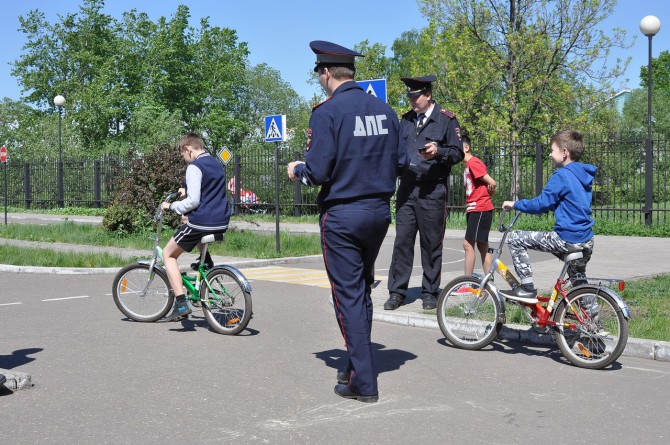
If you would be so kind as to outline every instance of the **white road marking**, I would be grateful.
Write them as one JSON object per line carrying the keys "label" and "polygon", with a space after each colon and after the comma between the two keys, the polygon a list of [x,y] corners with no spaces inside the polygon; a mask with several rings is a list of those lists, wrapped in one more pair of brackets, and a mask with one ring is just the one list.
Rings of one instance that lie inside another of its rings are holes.
{"label": "white road marking", "polygon": [[48,299],[42,300],[43,302],[52,301],[58,301],[65,300],[76,299],[89,298],[89,296],[75,296],[71,297],[66,297],[60,298]]}
{"label": "white road marking", "polygon": [[19,302],[15,302],[13,303],[8,303],[0,304],[0,306],[18,305],[20,305],[23,303]]}
{"label": "white road marking", "polygon": [[659,370],[646,368],[636,367],[630,366],[626,366],[626,369],[641,371],[646,372],[658,373],[660,374],[667,375],[670,374],[666,371]]}

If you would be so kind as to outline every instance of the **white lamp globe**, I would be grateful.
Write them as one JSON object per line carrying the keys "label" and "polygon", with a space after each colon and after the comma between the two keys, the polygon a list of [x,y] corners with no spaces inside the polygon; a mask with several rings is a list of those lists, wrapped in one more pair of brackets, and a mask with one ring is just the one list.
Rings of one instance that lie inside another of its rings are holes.
{"label": "white lamp globe", "polygon": [[65,105],[66,101],[66,100],[62,95],[58,95],[54,97],[53,101],[56,106],[61,107]]}
{"label": "white lamp globe", "polygon": [[641,19],[639,27],[642,33],[646,36],[654,36],[659,32],[661,25],[660,21],[657,17],[652,15],[648,15]]}

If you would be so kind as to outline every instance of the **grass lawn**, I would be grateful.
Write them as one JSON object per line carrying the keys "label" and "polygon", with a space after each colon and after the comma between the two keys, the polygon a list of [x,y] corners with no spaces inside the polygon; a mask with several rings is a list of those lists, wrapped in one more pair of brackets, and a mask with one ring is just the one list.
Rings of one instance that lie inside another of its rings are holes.
{"label": "grass lawn", "polygon": [[77,253],[57,251],[50,249],[28,248],[0,245],[0,253],[1,263],[19,266],[58,267],[79,268],[93,268],[120,267],[130,263],[128,259],[115,255],[111,255],[107,253]]}
{"label": "grass lawn", "polygon": [[[13,224],[6,226],[0,226],[0,238],[34,241],[42,242],[46,244],[55,242],[138,249],[146,249],[149,254],[154,245],[150,237],[154,236],[154,232],[127,236],[120,236],[106,231],[100,226],[84,224],[76,224],[68,221],[56,224],[44,225],[33,225]],[[284,232],[280,233],[280,252],[276,253],[276,239],[274,235],[263,235],[248,231],[239,231],[231,230],[226,233],[226,238],[224,242],[214,244],[210,251],[215,255],[249,258],[275,258],[321,254],[319,235],[300,235]],[[169,228],[164,228],[161,245],[166,245],[174,230]],[[18,258],[3,256],[5,263],[12,264],[17,264]]]}

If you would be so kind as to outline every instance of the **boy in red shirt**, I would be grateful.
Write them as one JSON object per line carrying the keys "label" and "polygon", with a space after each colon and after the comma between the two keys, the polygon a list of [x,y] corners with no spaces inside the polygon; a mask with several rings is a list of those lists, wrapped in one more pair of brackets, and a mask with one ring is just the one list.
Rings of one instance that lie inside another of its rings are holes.
{"label": "boy in red shirt", "polygon": [[487,172],[486,167],[482,161],[471,153],[471,142],[469,136],[462,136],[463,147],[465,155],[464,184],[466,191],[466,216],[467,226],[464,243],[465,259],[465,275],[471,275],[474,270],[476,257],[475,244],[480,253],[484,273],[488,272],[493,256],[488,252],[488,238],[492,220],[492,214],[494,207],[490,197],[495,193],[496,182]]}

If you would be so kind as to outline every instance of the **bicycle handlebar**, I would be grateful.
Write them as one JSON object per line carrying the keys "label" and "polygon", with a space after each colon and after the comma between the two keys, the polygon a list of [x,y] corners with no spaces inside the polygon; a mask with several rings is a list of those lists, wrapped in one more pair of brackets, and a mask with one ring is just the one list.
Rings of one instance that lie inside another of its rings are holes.
{"label": "bicycle handlebar", "polygon": [[180,195],[179,191],[175,192],[172,192],[167,195],[166,196],[159,204],[156,211],[153,222],[155,223],[159,221],[162,217],[163,213],[162,207],[161,207],[164,202],[168,202],[177,197]]}
{"label": "bicycle handlebar", "polygon": [[180,192],[176,191],[178,192],[173,192],[168,194],[163,201],[163,202],[167,202],[174,198],[179,196],[180,194]]}
{"label": "bicycle handlebar", "polygon": [[505,232],[511,229],[514,225],[522,213],[518,210],[511,222],[507,227],[503,223],[506,214],[509,210],[505,208],[503,208],[501,212],[498,224],[499,230],[501,232]]}

